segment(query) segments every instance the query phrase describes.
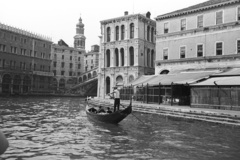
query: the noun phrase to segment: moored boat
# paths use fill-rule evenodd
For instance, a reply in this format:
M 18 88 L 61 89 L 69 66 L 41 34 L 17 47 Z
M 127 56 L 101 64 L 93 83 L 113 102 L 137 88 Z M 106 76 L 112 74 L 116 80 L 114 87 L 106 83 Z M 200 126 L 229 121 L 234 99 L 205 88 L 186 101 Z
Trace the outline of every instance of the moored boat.
M 97 121 L 107 123 L 118 124 L 120 122 L 129 115 L 132 111 L 132 106 L 130 102 L 130 105 L 121 110 L 115 111 L 117 112 L 109 113 L 98 113 L 90 112 L 89 109 L 93 107 L 98 108 L 98 105 L 94 104 L 92 104 L 86 103 L 86 113 L 88 118 L 94 121 Z

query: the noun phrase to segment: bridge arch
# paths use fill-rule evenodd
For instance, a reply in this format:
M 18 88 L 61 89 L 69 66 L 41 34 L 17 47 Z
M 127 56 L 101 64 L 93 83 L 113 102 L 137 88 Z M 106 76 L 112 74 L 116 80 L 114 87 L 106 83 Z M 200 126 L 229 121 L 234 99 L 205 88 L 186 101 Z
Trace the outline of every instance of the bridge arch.
M 87 76 L 85 74 L 83 77 L 83 82 L 87 80 Z
M 91 73 L 88 73 L 88 79 L 91 79 L 92 76 Z
M 95 71 L 93 71 L 93 77 L 96 77 L 97 76 L 97 72 Z
M 82 77 L 79 77 L 79 83 L 82 83 L 83 81 Z

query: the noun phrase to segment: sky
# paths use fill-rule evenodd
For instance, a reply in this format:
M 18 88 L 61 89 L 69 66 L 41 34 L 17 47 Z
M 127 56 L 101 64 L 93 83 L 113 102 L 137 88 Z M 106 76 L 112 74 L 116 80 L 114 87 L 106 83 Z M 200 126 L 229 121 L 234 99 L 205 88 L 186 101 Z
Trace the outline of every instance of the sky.
M 207 0 L 0 0 L 1 9 L 0 10 L 0 23 L 1 23 L 15 27 L 52 38 L 53 43 L 57 43 L 61 39 L 65 41 L 72 48 L 74 40 L 73 38 L 76 33 L 76 25 L 80 17 L 80 15 L 85 26 L 86 46 L 86 51 L 91 50 L 91 46 L 100 43 L 99 38 L 101 34 L 100 27 L 100 21 L 117 17 L 123 16 L 125 11 L 129 11 L 129 14 L 145 13 L 149 11 L 151 12 L 151 18 L 153 19 L 160 15 L 164 14 L 206 1 Z

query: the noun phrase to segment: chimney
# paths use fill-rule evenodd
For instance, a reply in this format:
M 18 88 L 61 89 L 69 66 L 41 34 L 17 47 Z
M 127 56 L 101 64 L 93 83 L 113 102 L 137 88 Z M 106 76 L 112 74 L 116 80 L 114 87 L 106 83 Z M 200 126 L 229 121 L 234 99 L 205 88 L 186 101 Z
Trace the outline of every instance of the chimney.
M 128 15 L 128 11 L 125 11 L 124 14 L 125 16 Z

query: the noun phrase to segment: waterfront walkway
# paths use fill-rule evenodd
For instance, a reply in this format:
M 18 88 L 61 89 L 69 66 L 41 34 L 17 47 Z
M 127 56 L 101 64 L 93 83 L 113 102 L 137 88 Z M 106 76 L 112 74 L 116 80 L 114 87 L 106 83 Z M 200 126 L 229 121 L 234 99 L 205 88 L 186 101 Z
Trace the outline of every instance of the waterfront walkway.
M 178 106 L 176 105 L 172 106 L 168 105 L 150 104 L 141 103 L 137 101 L 133 101 L 132 105 L 133 107 L 133 111 L 145 113 L 156 114 L 171 117 L 177 119 L 183 119 L 192 121 L 196 120 L 197 121 L 203 121 L 213 123 L 221 124 L 240 127 L 240 111 L 226 110 L 215 109 L 201 108 L 192 108 L 189 106 Z M 99 99 L 95 97 L 91 102 L 96 104 L 96 103 L 100 105 L 103 104 L 111 106 L 113 105 L 114 101 L 113 99 Z M 126 107 L 129 103 L 129 101 L 121 100 L 121 104 Z

